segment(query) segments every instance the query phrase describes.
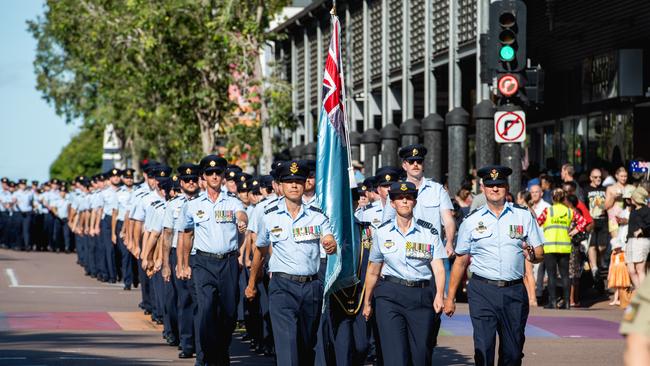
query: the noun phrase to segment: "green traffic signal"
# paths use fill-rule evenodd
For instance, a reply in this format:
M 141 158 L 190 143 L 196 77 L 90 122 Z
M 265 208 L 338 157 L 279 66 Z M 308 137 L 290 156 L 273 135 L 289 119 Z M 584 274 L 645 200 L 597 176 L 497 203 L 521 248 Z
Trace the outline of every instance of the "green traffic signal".
M 509 45 L 503 45 L 499 51 L 499 55 L 501 59 L 502 60 L 507 62 L 512 61 L 515 57 L 515 51 L 513 47 Z

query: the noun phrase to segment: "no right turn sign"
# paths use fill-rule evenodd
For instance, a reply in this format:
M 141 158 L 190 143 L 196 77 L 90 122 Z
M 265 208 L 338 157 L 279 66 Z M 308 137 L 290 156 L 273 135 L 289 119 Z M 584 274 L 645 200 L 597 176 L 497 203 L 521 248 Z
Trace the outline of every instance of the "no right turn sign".
M 517 143 L 524 142 L 526 137 L 525 114 L 523 111 L 500 111 L 495 113 L 494 119 L 495 121 L 495 141 L 498 143 Z

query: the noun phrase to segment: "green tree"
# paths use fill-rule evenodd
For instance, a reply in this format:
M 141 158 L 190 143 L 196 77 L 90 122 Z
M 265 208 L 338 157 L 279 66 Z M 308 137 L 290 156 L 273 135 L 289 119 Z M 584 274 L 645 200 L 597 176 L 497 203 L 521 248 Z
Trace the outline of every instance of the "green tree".
M 103 131 L 96 128 L 83 128 L 79 133 L 72 138 L 69 144 L 64 147 L 54 162 L 50 165 L 50 177 L 69 181 L 78 176 L 90 176 L 101 172 L 102 160 L 102 155 Z
M 253 160 L 260 154 L 260 121 L 266 121 L 264 97 L 254 111 L 256 124 L 241 128 L 232 117 L 236 107 L 229 97 L 229 87 L 243 82 L 248 85 L 240 89 L 263 95 L 263 89 L 247 87 L 262 84 L 258 54 L 260 47 L 271 37 L 266 31 L 269 20 L 288 2 L 284 0 L 263 1 L 203 0 L 169 0 L 162 2 L 143 0 L 112 1 L 108 0 L 48 0 L 42 17 L 28 23 L 28 28 L 37 41 L 37 53 L 34 63 L 38 89 L 57 112 L 69 121 L 80 119 L 87 125 L 101 129 L 108 123 L 112 124 L 123 144 L 124 155 L 136 162 L 147 156 L 173 164 L 186 160 L 197 160 L 202 154 L 214 152 L 217 133 L 232 144 L 247 141 L 245 145 L 238 145 L 238 153 L 248 153 Z

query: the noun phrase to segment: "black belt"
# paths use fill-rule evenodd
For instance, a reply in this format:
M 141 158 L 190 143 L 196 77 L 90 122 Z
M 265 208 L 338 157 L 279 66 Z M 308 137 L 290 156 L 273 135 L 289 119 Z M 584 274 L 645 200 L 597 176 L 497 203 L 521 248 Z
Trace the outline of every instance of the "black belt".
M 240 253 L 236 250 L 229 252 L 221 254 L 217 254 L 213 253 L 205 252 L 202 251 L 197 249 L 196 252 L 197 255 L 217 259 L 225 259 L 239 254 Z
M 485 278 L 481 277 L 473 273 L 471 279 L 476 280 L 500 287 L 507 287 L 523 283 L 523 279 L 512 280 L 508 281 L 500 280 L 492 280 Z
M 391 276 L 383 276 L 383 280 L 394 283 L 402 285 L 408 287 L 425 288 L 430 286 L 430 281 L 427 280 L 415 281 L 406 280 L 399 278 Z
M 293 275 L 281 272 L 273 272 L 272 274 L 273 276 L 277 276 L 294 281 L 295 282 L 304 283 L 313 281 L 319 278 L 317 274 L 309 275 Z

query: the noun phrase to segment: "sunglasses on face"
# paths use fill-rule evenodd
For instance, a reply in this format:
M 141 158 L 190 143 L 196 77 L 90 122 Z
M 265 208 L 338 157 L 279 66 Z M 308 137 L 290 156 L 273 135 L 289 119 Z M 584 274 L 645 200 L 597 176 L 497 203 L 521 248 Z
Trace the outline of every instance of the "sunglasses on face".
M 203 173 L 207 176 L 221 175 L 223 172 L 224 171 L 217 170 L 214 170 L 205 172 Z
M 198 183 L 199 180 L 198 177 L 193 177 L 189 178 L 181 178 L 181 181 L 185 183 L 191 183 L 189 182 Z
M 507 186 L 507 184 L 503 183 L 499 184 L 495 184 L 487 185 L 486 183 L 485 187 L 489 189 L 493 189 L 494 187 L 499 188 L 506 188 Z
M 423 164 L 423 160 L 406 160 L 409 165 L 413 165 L 417 163 L 418 165 L 422 165 Z

